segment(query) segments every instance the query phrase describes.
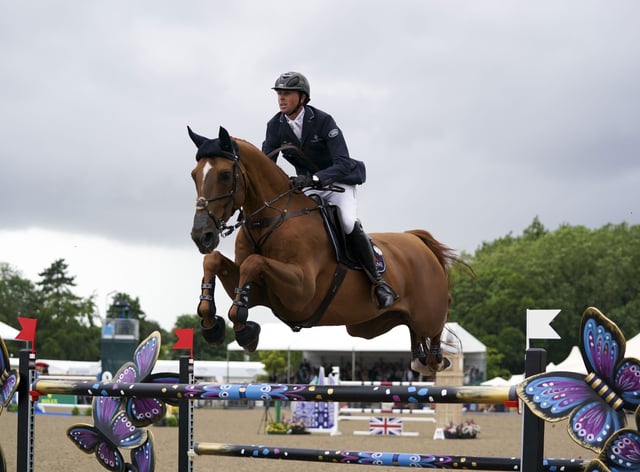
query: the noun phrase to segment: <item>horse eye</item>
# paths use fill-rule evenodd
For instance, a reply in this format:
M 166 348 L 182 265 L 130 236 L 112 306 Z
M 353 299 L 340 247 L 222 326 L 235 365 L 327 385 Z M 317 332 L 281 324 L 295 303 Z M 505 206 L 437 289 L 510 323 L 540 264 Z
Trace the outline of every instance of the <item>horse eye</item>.
M 232 175 L 231 171 L 224 171 L 220 172 L 218 179 L 220 183 L 226 183 L 230 181 L 231 181 L 231 177 Z

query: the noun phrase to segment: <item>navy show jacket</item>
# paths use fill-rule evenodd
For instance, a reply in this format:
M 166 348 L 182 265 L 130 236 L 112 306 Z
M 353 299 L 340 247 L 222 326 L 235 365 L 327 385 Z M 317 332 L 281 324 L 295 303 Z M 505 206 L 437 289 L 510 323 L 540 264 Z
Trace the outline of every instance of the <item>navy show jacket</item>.
M 314 107 L 306 105 L 303 119 L 302 136 L 298 139 L 289 125 L 284 114 L 279 111 L 267 124 L 266 138 L 262 146 L 262 153 L 268 154 L 284 145 L 291 144 L 301 149 L 305 157 L 299 156 L 297 152 L 291 149 L 282 150 L 283 157 L 294 166 L 298 175 L 305 174 L 314 174 L 318 176 L 322 185 L 327 185 L 331 183 L 341 183 L 351 185 L 356 185 L 364 183 L 366 179 L 366 168 L 362 161 L 350 158 L 346 142 L 342 133 L 331 116 L 325 112 Z M 276 163 L 279 152 L 270 157 Z

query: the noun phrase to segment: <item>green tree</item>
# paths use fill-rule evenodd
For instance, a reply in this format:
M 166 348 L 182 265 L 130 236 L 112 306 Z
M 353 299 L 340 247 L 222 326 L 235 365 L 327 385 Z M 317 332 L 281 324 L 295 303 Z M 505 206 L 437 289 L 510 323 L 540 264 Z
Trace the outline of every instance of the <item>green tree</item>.
M 580 226 L 561 225 L 556 231 L 547 231 L 537 217 L 519 238 L 509 234 L 490 243 L 485 243 L 471 256 L 464 260 L 474 268 L 476 279 L 464 278 L 457 269 L 452 272 L 452 301 L 450 319 L 458 322 L 492 349 L 488 366 L 488 375 L 495 375 L 504 367 L 512 373 L 521 373 L 524 367 L 526 309 L 556 308 L 562 310 L 553 325 L 564 341 L 534 341 L 531 346 L 547 348 L 549 361 L 561 362 L 576 343 L 582 314 L 588 306 L 597 306 L 618 325 L 629 338 L 640 330 L 640 232 L 640 226 L 609 225 L 593 230 Z
M 19 316 L 30 317 L 36 312 L 38 305 L 38 296 L 36 287 L 30 280 L 26 279 L 15 269 L 6 263 L 0 263 L 0 321 L 18 329 L 20 325 L 17 319 Z M 19 343 L 6 343 L 7 348 L 11 355 L 17 356 L 23 345 Z
M 47 358 L 77 360 L 97 360 L 99 356 L 99 349 L 100 327 L 95 323 L 96 309 L 93 298 L 84 299 L 76 295 L 71 291 L 71 287 L 75 286 L 74 277 L 68 275 L 68 264 L 62 259 L 58 259 L 38 275 L 42 278 L 35 284 L 40 287 L 39 294 L 40 303 L 35 314 L 38 320 L 36 340 L 36 349 L 40 357 Z
M 278 351 L 266 350 L 264 351 L 258 351 L 259 355 L 259 361 L 264 364 L 269 380 L 274 381 L 281 378 L 289 379 L 286 381 L 293 381 L 295 374 L 303 359 L 301 351 Z
M 228 325 L 226 325 L 225 342 L 216 348 L 209 346 L 201 334 L 200 323 L 200 316 L 184 314 L 177 318 L 174 327 L 179 329 L 194 328 L 194 357 L 200 360 L 227 360 L 227 345 L 234 340 L 233 329 Z M 172 332 L 167 334 L 167 340 L 166 345 L 168 350 L 162 354 L 169 359 L 177 359 L 186 352 L 171 349 L 177 339 L 175 334 Z M 239 360 L 241 359 L 230 359 L 228 360 Z

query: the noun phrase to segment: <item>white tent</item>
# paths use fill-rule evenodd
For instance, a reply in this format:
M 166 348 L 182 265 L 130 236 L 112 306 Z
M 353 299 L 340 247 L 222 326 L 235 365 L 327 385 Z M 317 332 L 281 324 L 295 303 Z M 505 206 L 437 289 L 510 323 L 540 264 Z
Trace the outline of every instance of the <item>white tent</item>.
M 266 375 L 263 362 L 227 361 L 216 361 L 194 360 L 194 374 L 196 378 L 213 382 L 236 383 L 254 381 L 258 375 Z M 152 373 L 166 372 L 173 373 L 179 372 L 179 360 L 157 360 Z
M 339 352 L 406 352 L 409 348 L 409 330 L 403 326 L 399 326 L 380 336 L 369 340 L 350 336 L 344 326 L 320 326 L 309 329 L 304 329 L 296 333 L 283 323 L 263 323 L 261 327 L 259 350 L 288 350 L 309 352 L 314 351 Z M 459 338 L 464 353 L 486 353 L 486 346 L 457 323 L 447 323 L 447 328 Z M 244 349 L 235 341 L 228 345 L 228 351 L 240 351 Z
M 587 371 L 580 350 L 578 346 L 573 346 L 567 358 L 558 364 L 549 363 L 546 367 L 546 371 L 550 372 L 557 371 L 564 371 L 581 373 L 586 375 Z M 638 334 L 630 339 L 626 340 L 626 347 L 624 357 L 640 359 L 640 334 Z
M 524 380 L 525 377 L 524 374 L 514 374 L 516 375 L 512 375 L 507 381 L 507 384 L 510 385 L 517 385 Z
M 410 349 L 410 340 L 408 328 L 404 326 L 399 326 L 380 336 L 369 340 L 350 336 L 344 326 L 320 326 L 309 329 L 304 329 L 296 333 L 283 323 L 263 323 L 261 329 L 258 350 L 303 351 L 307 358 L 322 358 L 334 360 L 340 357 L 340 353 L 350 356 L 352 368 L 356 366 L 356 354 L 360 359 L 381 356 L 388 358 L 391 353 L 397 353 L 405 359 Z M 486 346 L 457 323 L 447 323 L 447 329 L 455 335 L 462 347 L 465 364 L 473 365 L 484 371 L 485 365 Z M 229 351 L 243 351 L 235 340 L 227 346 Z
M 558 364 L 549 363 L 546 367 L 546 371 L 550 372 L 559 371 L 574 372 L 583 374 L 587 375 L 587 371 L 578 346 L 573 346 L 567 358 Z
M 4 340 L 15 340 L 16 336 L 19 334 L 19 330 L 15 329 L 9 325 L 2 322 L 0 322 L 0 337 Z
M 482 386 L 504 386 L 509 385 L 509 382 L 503 378 L 498 376 L 491 379 L 485 381 L 480 384 Z
M 629 357 L 633 358 L 640 359 L 640 334 L 637 335 L 626 341 L 625 357 Z

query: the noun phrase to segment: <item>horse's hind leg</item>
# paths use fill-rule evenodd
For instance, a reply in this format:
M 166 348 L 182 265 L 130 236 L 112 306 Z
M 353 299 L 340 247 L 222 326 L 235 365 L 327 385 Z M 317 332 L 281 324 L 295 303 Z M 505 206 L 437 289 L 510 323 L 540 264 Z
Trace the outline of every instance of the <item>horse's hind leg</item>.
M 423 337 L 418 337 L 414 331 L 410 328 L 411 336 L 412 354 L 411 369 L 424 375 L 432 375 L 451 366 L 451 361 L 443 356 L 441 347 L 440 334 L 430 340 Z

